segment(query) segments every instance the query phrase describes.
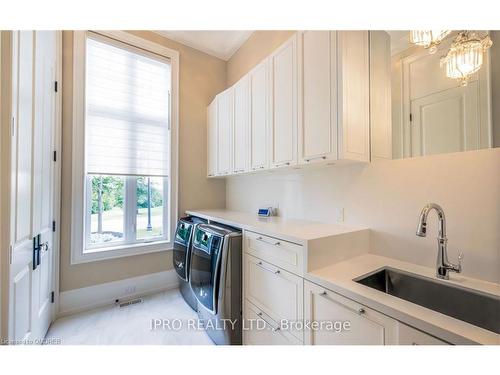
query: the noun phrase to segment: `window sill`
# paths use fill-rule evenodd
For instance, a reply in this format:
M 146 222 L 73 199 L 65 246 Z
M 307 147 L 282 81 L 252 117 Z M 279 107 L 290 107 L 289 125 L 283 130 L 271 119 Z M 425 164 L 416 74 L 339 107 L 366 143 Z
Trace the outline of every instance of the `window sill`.
M 71 265 L 86 263 L 105 260 L 114 259 L 138 255 L 165 251 L 169 251 L 173 249 L 173 243 L 168 241 L 156 241 L 149 243 L 142 243 L 122 245 L 104 248 L 92 249 L 76 254 L 72 254 Z

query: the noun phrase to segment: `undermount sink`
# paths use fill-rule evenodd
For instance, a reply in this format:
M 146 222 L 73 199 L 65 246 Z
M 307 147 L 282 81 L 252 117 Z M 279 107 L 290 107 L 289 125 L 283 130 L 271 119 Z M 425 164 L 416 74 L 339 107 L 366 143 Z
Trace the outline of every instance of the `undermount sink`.
M 500 333 L 500 297 L 477 291 L 460 287 L 392 268 L 385 267 L 368 274 L 358 277 L 354 281 L 380 291 L 419 305 L 496 333 Z

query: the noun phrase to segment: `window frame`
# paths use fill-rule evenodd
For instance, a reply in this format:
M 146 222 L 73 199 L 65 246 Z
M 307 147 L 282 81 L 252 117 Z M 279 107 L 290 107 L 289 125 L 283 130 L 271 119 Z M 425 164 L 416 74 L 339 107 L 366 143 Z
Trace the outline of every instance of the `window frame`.
M 173 248 L 174 235 L 178 212 L 178 146 L 179 52 L 124 31 L 73 31 L 73 109 L 72 162 L 72 197 L 71 264 L 76 264 L 169 250 Z M 85 81 L 86 39 L 90 34 L 94 39 L 108 40 L 110 44 L 129 48 L 133 51 L 138 49 L 142 50 L 147 54 L 159 55 L 170 60 L 171 76 L 170 113 L 170 175 L 165 178 L 164 187 L 164 229 L 164 238 L 157 240 L 147 239 L 139 240 L 129 243 L 118 243 L 86 249 L 88 221 L 91 216 L 86 213 L 88 185 L 85 165 Z M 132 195 L 132 188 L 125 187 L 126 198 Z M 124 235 L 126 231 L 127 220 L 125 215 L 124 226 Z M 133 185 L 127 181 L 125 186 Z M 130 180 L 136 177 L 125 177 Z

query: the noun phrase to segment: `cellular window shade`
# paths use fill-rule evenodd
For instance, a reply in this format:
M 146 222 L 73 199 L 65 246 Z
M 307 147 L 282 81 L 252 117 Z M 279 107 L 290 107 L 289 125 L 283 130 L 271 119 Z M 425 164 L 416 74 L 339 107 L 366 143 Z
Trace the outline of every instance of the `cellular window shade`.
M 88 37 L 86 43 L 86 172 L 91 174 L 151 176 L 169 176 L 170 151 L 169 116 L 170 65 L 168 60 L 160 57 L 154 58 L 146 52 L 142 53 L 131 48 L 121 48 L 113 44 Z

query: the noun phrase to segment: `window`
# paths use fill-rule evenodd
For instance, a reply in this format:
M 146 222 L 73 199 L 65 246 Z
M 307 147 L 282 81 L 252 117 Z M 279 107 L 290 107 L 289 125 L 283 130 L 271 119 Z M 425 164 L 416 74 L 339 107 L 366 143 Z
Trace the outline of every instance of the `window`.
M 74 198 L 72 237 L 73 241 L 72 263 L 167 249 L 171 247 L 172 230 L 176 220 L 176 129 L 172 121 L 176 117 L 177 106 L 172 106 L 177 77 L 177 54 L 167 49 L 158 46 L 123 32 L 107 32 L 103 35 L 91 32 L 75 32 L 74 45 L 74 73 L 73 195 L 81 198 L 81 202 Z

